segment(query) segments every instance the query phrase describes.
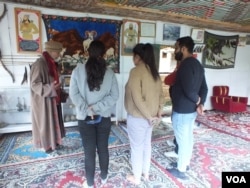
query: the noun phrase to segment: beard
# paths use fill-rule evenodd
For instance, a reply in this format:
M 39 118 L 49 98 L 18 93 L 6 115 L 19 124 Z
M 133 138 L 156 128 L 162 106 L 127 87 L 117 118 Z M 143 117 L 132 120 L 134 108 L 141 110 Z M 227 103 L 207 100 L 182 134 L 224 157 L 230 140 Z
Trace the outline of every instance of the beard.
M 175 59 L 178 61 L 181 61 L 183 57 L 183 53 L 179 51 L 179 53 L 178 51 L 175 55 Z

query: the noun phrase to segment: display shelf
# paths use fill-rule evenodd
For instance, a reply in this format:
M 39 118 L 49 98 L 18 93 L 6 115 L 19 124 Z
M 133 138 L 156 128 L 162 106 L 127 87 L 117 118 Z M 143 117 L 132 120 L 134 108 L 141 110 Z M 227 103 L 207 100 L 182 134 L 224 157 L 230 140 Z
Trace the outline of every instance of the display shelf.
M 8 87 L 0 88 L 0 134 L 6 133 L 10 133 L 27 131 L 31 131 L 32 129 L 31 113 L 30 106 L 30 87 L 26 86 L 17 86 L 15 87 Z M 77 126 L 76 111 L 75 107 L 69 96 L 66 103 L 62 103 L 62 114 L 64 122 L 64 126 L 67 127 Z M 112 113 L 111 120 L 117 124 L 117 117 L 116 119 L 117 109 L 115 104 Z M 67 74 L 67 79 L 64 83 L 64 89 L 69 93 L 69 77 Z
M 19 124 L 9 124 L 1 128 L 0 129 L 0 134 L 8 133 L 23 132 L 28 131 L 32 131 L 32 124 L 30 123 L 21 124 L 23 123 Z M 67 122 L 63 124 L 65 125 L 63 126 L 68 127 L 72 127 L 77 126 L 77 122 Z
M 9 124 L 1 128 L 0 129 L 0 134 L 7 133 L 22 132 L 27 131 L 31 131 L 32 129 L 32 125 L 31 123 L 28 123 L 24 124 Z

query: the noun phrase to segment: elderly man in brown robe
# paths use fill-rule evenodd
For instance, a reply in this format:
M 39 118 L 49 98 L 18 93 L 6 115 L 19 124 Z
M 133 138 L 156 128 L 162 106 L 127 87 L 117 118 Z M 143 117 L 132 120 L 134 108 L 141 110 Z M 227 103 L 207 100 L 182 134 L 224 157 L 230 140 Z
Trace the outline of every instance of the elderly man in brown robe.
M 56 60 L 59 58 L 62 47 L 63 47 L 61 43 L 54 41 L 49 41 L 45 43 L 45 51 L 43 52 L 41 57 L 37 59 L 35 63 L 32 64 L 30 74 L 31 99 L 32 117 L 32 128 L 33 142 L 35 147 L 44 149 L 46 153 L 50 153 L 57 149 L 62 143 L 62 139 L 65 135 L 60 102 L 60 85 L 58 72 Z

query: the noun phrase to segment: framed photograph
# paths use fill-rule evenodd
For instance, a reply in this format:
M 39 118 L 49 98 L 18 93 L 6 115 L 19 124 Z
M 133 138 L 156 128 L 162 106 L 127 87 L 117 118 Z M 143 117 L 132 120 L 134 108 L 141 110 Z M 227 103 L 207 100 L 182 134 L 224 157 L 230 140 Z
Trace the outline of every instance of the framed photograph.
M 64 76 L 63 79 L 63 86 L 65 87 L 69 87 L 70 85 L 70 81 L 71 77 L 69 76 Z
M 132 55 L 132 50 L 134 46 L 138 43 L 139 43 L 139 34 L 140 22 L 128 20 L 123 20 L 122 35 L 122 47 L 121 52 L 122 50 L 122 55 Z
M 154 23 L 149 23 L 141 22 L 140 27 L 140 36 L 143 37 L 155 37 L 156 35 L 156 24 Z
M 194 43 L 203 43 L 204 41 L 204 34 L 205 30 L 204 29 L 194 28 L 191 30 L 191 37 L 194 41 Z
M 181 30 L 180 26 L 171 25 L 167 24 L 164 24 L 163 27 L 163 40 L 174 41 L 176 41 L 180 36 L 180 28 Z
M 40 11 L 25 9 L 19 8 L 15 8 L 15 19 L 16 31 L 17 51 L 19 53 L 40 54 L 42 51 L 41 40 L 42 42 L 41 35 L 41 16 Z

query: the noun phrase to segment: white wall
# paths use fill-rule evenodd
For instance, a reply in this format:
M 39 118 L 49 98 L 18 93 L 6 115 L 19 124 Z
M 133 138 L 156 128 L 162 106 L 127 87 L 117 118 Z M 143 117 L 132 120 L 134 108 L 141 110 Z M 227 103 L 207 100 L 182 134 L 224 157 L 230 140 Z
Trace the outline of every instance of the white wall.
M 8 73 L 7 73 L 0 64 L 0 88 L 7 87 L 28 87 L 28 85 L 22 86 L 20 85 L 23 75 L 25 65 L 29 70 L 28 65 L 33 63 L 38 56 L 18 54 L 16 48 L 16 38 L 15 27 L 14 8 L 16 7 L 29 9 L 40 10 L 42 14 L 61 15 L 79 17 L 84 17 L 88 16 L 91 17 L 112 19 L 121 20 L 124 18 L 118 17 L 85 13 L 64 11 L 55 9 L 50 9 L 32 6 L 26 6 L 18 4 L 7 3 L 7 14 L 0 22 L 0 46 L 2 53 L 3 61 L 15 76 L 17 81 L 14 84 Z M 250 78 L 250 63 L 249 61 L 250 45 L 242 47 L 238 45 L 237 49 L 235 66 L 234 68 L 217 70 L 213 69 L 206 69 L 206 75 L 209 91 L 207 101 L 205 105 L 206 109 L 211 109 L 210 97 L 212 93 L 212 86 L 217 85 L 230 85 L 230 95 L 245 96 L 250 97 L 250 86 L 249 82 Z M 131 56 L 120 56 L 120 72 L 117 76 L 120 92 L 120 97 L 117 104 L 118 113 L 117 115 L 119 119 L 126 119 L 126 112 L 124 108 L 124 88 L 128 78 L 130 69 L 134 66 Z M 174 41 L 162 41 L 163 22 L 156 21 L 156 38 L 151 38 L 141 37 L 139 42 L 147 42 L 159 44 L 173 45 Z M 190 35 L 191 27 L 186 25 L 175 24 L 181 26 L 181 36 L 185 36 Z M 208 32 L 220 35 L 234 35 L 238 34 L 243 36 L 246 34 L 210 30 L 206 29 Z M 44 43 L 46 40 L 46 30 L 42 21 L 42 39 Z M 137 21 L 141 21 L 135 19 L 126 17 L 125 19 L 129 19 Z M 143 22 L 150 22 L 152 21 L 143 20 Z M 250 105 L 250 99 L 248 103 Z M 198 56 L 199 60 L 200 56 Z

